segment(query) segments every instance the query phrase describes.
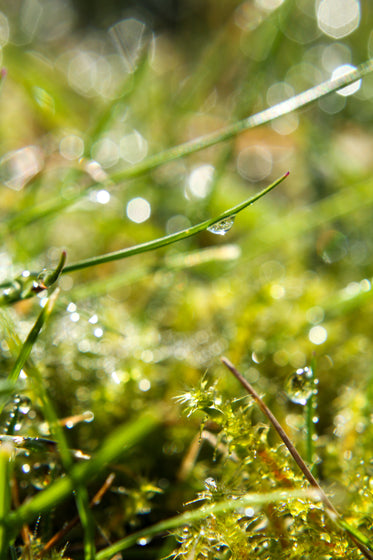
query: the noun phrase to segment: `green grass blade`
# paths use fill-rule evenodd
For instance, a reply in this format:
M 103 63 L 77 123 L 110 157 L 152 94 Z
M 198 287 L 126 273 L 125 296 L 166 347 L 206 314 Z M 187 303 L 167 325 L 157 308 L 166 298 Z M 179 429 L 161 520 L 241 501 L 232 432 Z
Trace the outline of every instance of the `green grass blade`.
M 312 392 L 307 401 L 305 408 L 306 434 L 306 459 L 310 467 L 312 472 L 314 468 L 314 452 L 315 444 L 314 439 L 315 429 L 315 425 L 313 420 L 315 412 L 315 406 L 316 396 L 314 392 L 316 388 L 315 375 L 316 361 L 314 356 L 311 361 L 310 371 L 311 375 L 310 383 L 312 384 Z
M 84 532 L 84 556 L 85 560 L 94 560 L 96 555 L 95 538 L 95 527 L 93 518 L 89 503 L 89 498 L 87 489 L 83 484 L 79 484 L 76 489 L 76 495 L 75 499 L 81 524 Z
M 360 65 L 354 70 L 343 76 L 328 80 L 280 103 L 224 128 L 220 130 L 149 157 L 139 164 L 117 173 L 111 174 L 110 179 L 116 183 L 140 175 L 165 163 L 194 153 L 230 139 L 242 132 L 270 122 L 280 117 L 293 112 L 307 105 L 360 79 L 373 71 L 373 58 Z
M 46 304 L 41 311 L 34 325 L 28 335 L 21 349 L 17 359 L 9 376 L 9 381 L 12 383 L 16 383 L 17 379 L 29 356 L 41 330 L 46 321 L 52 312 L 55 303 L 59 292 L 57 288 L 48 299 Z
M 65 434 L 59 422 L 52 402 L 43 383 L 42 377 L 38 369 L 34 366 L 26 368 L 31 379 L 34 386 L 35 394 L 38 394 L 42 402 L 42 407 L 44 415 L 48 422 L 52 436 L 57 443 L 59 453 L 65 470 L 68 476 L 72 477 L 75 494 L 75 500 L 84 535 L 84 541 L 85 559 L 93 560 L 95 556 L 94 527 L 94 523 L 93 518 L 89 504 L 89 497 L 86 487 L 78 480 L 75 481 L 74 476 L 72 457 Z
M 344 530 L 345 530 L 352 535 L 360 542 L 368 548 L 368 550 L 373 552 L 373 544 L 372 540 L 367 538 L 363 533 L 346 522 L 343 518 L 340 518 L 336 520 L 336 524 Z
M 9 541 L 9 534 L 7 523 L 11 504 L 10 489 L 11 467 L 11 459 L 13 451 L 12 445 L 8 443 L 0 444 L 0 560 L 4 560 L 8 557 Z
M 66 273 L 126 258 L 135 255 L 163 247 L 190 237 L 211 227 L 221 221 L 234 216 L 244 209 L 252 204 L 269 192 L 279 184 L 287 177 L 289 173 L 287 173 L 270 185 L 249 199 L 246 200 L 238 205 L 227 210 L 218 216 L 200 223 L 194 226 L 173 234 L 148 242 L 128 248 L 100 256 L 87 259 L 67 266 L 63 269 L 62 273 Z
M 112 557 L 120 552 L 133 546 L 142 538 L 149 538 L 189 524 L 201 521 L 212 515 L 226 514 L 233 511 L 250 506 L 262 506 L 270 503 L 283 502 L 287 500 L 300 499 L 313 499 L 319 502 L 319 497 L 314 491 L 306 490 L 295 490 L 293 491 L 276 491 L 262 494 L 256 493 L 248 494 L 235 500 L 226 500 L 209 505 L 205 505 L 195 510 L 186 512 L 182 514 L 160 522 L 151 526 L 136 532 L 124 538 L 99 552 L 96 556 L 96 560 L 105 560 Z

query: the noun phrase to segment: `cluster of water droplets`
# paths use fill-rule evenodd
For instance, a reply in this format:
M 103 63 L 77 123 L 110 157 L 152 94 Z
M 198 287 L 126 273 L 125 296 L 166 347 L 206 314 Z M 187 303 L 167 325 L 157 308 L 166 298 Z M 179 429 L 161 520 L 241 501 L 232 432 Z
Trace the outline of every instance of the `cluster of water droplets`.
M 6 435 L 12 435 L 16 432 L 19 432 L 22 426 L 23 421 L 29 413 L 31 408 L 31 401 L 28 397 L 16 394 L 13 398 L 11 405 L 11 409 L 9 413 L 4 427 L 4 431 Z
M 38 490 L 44 489 L 61 473 L 61 463 L 58 456 L 56 443 L 49 439 L 49 428 L 41 423 L 38 427 L 39 433 L 45 433 L 46 437 L 19 435 L 28 431 L 28 425 L 35 420 L 36 413 L 32 406 L 32 401 L 27 396 L 16 394 L 5 407 L 3 413 L 6 417 L 3 423 L 3 432 L 0 436 L 0 442 L 8 442 L 12 445 L 17 461 L 17 466 L 20 477 L 18 482 L 21 490 L 32 486 Z M 93 412 L 87 410 L 81 414 L 68 418 L 64 423 L 66 427 L 70 428 L 81 422 L 91 422 L 94 418 Z M 87 455 L 80 451 L 72 451 L 72 455 L 77 459 L 88 459 Z
M 12 445 L 20 461 L 19 467 L 21 472 L 24 476 L 19 481 L 20 488 L 25 488 L 31 485 L 38 489 L 43 489 L 51 482 L 54 477 L 54 473 L 56 466 L 56 460 L 50 452 L 49 440 L 44 440 L 43 438 L 22 436 L 20 432 L 25 430 L 25 424 L 33 419 L 32 402 L 27 396 L 16 394 L 5 408 L 4 413 L 7 411 L 7 418 L 4 423 L 3 434 L 0 436 L 2 441 L 9 441 Z
M 25 461 L 22 465 L 21 469 L 24 474 L 27 475 L 27 478 L 22 485 L 23 486 L 30 484 L 39 491 L 45 488 L 52 482 L 55 477 L 56 467 L 56 462 L 52 458 L 48 458 L 48 460 L 42 461 L 32 461 L 30 457 L 30 461 Z

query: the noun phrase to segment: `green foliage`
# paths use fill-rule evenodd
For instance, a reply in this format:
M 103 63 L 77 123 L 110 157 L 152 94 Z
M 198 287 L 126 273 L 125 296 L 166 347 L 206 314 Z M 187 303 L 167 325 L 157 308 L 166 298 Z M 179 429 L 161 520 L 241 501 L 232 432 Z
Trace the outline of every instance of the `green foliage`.
M 206 467 L 205 476 L 211 474 L 205 480 L 205 490 L 199 493 L 198 500 L 208 504 L 225 499 L 236 500 L 248 492 L 269 492 L 284 489 L 282 500 L 274 496 L 273 502 L 261 507 L 240 508 L 228 515 L 224 511 L 217 515 L 207 516 L 203 522 L 185 528 L 179 535 L 181 546 L 175 557 L 200 559 L 227 558 L 299 558 L 300 551 L 311 558 L 329 554 L 333 558 L 359 558 L 357 551 L 349 553 L 349 541 L 327 516 L 323 507 L 306 497 L 286 500 L 286 490 L 304 487 L 304 478 L 291 463 L 290 457 L 282 444 L 273 446 L 268 439 L 268 425 L 252 422 L 252 406 L 235 405 L 233 411 L 231 401 L 223 401 L 223 395 L 218 395 L 215 387 L 206 387 L 204 382 L 201 388 L 204 394 L 215 397 L 209 402 L 219 401 L 219 415 L 214 414 L 212 425 L 217 434 L 213 467 Z M 197 389 L 193 399 L 200 401 L 200 411 L 206 412 L 206 406 Z M 186 403 L 186 411 L 190 412 L 191 394 L 185 394 L 183 399 Z M 316 538 L 320 541 L 316 550 L 314 542 Z
M 321 560 L 372 558 L 372 333 L 372 139 L 372 40 L 369 2 L 351 2 L 360 9 L 356 30 L 340 36 L 330 35 L 338 17 L 323 27 L 321 12 L 327 3 L 297 2 L 184 2 L 192 20 L 174 33 L 161 30 L 153 35 L 149 26 L 130 16 L 106 30 L 75 29 L 72 2 L 19 2 L 0 1 L 0 66 L 0 129 L 0 365 L 0 559 L 93 558 L 104 560 L 122 553 L 125 558 Z M 264 414 L 219 362 L 223 353 L 229 356 L 275 414 L 341 516 L 310 486 Z M 332 70 L 348 62 L 356 65 L 348 74 L 331 78 Z M 343 96 L 339 90 L 359 80 L 363 83 L 354 95 Z M 108 38 L 120 43 L 119 55 Z

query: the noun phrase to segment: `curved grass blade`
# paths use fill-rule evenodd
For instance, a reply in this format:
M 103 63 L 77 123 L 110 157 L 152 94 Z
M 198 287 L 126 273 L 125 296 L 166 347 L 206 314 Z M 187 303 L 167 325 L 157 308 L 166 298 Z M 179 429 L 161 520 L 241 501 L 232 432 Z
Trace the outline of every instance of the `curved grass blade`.
M 49 441 L 42 438 L 20 438 L 23 439 L 17 443 L 27 449 L 45 445 L 50 448 L 57 447 L 65 470 L 69 475 L 72 470 L 72 456 L 63 429 L 59 422 L 51 400 L 49 397 L 41 375 L 39 370 L 28 360 L 26 369 L 34 386 L 35 393 L 39 395 L 45 417 L 48 421 L 52 435 L 56 441 Z M 89 505 L 89 499 L 87 489 L 85 485 L 74 479 L 75 499 L 84 534 L 84 541 L 85 559 L 93 560 L 95 556 L 94 525 L 92 514 Z M 20 366 L 26 365 L 25 363 L 32 349 L 32 347 L 43 325 L 53 309 L 59 289 L 57 289 L 47 301 L 46 305 L 42 310 L 34 326 L 22 347 L 14 369 L 17 367 L 17 373 Z M 56 275 L 53 270 L 50 275 L 47 274 L 46 281 L 50 280 L 52 282 L 56 280 Z M 66 256 L 63 254 L 60 261 L 60 266 L 56 268 L 61 271 Z M 18 438 L 13 438 L 14 446 L 16 443 Z M 15 383 L 16 379 L 11 380 Z
M 311 499 L 317 501 L 321 500 L 316 491 L 304 490 L 280 491 L 275 491 L 261 494 L 257 493 L 253 493 L 245 495 L 237 499 L 226 500 L 209 505 L 205 505 L 195 510 L 190 511 L 160 522 L 132 534 L 126 537 L 97 553 L 96 560 L 105 560 L 111 558 L 120 552 L 133 546 L 142 538 L 149 538 L 189 524 L 204 520 L 209 516 L 223 514 L 255 505 L 260 506 L 270 503 L 283 502 L 287 500 L 298 499 Z
M 241 211 L 255 202 L 273 189 L 285 179 L 289 174 L 288 172 L 273 183 L 249 199 L 232 208 L 228 209 L 218 216 L 200 223 L 194 226 L 173 234 L 145 243 L 121 250 L 96 257 L 91 258 L 66 266 L 61 273 L 66 273 L 122 259 L 145 252 L 151 251 L 190 237 L 209 228 L 214 225 L 222 221 L 233 217 Z
M 0 284 L 0 305 L 8 305 L 32 297 L 41 292 L 51 287 L 56 282 L 60 275 L 64 266 L 66 259 L 66 252 L 62 251 L 58 266 L 54 269 L 44 269 L 39 273 L 30 273 L 29 271 L 25 271 L 12 280 L 4 282 Z

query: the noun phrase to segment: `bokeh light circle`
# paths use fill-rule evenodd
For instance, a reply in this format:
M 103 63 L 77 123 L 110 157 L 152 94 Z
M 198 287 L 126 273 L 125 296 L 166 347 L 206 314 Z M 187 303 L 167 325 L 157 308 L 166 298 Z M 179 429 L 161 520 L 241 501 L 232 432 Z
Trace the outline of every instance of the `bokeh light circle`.
M 251 146 L 244 149 L 239 153 L 237 160 L 237 170 L 242 177 L 250 181 L 256 182 L 264 179 L 272 172 L 272 156 L 270 151 L 264 146 L 256 145 L 258 146 Z
M 339 39 L 347 36 L 358 28 L 360 21 L 360 4 L 358 0 L 322 0 L 319 5 L 317 12 L 317 20 L 320 30 L 327 35 L 335 39 Z
M 141 197 L 137 197 L 130 200 L 127 205 L 126 211 L 128 218 L 132 221 L 136 223 L 142 223 L 146 221 L 150 217 L 151 213 L 151 207 L 148 201 Z

